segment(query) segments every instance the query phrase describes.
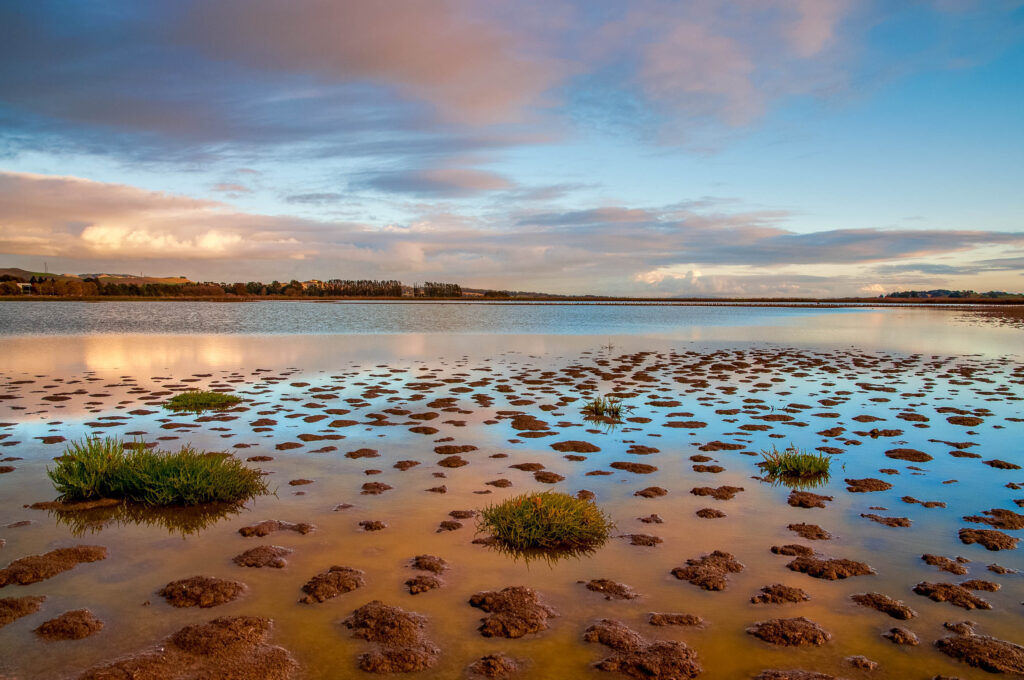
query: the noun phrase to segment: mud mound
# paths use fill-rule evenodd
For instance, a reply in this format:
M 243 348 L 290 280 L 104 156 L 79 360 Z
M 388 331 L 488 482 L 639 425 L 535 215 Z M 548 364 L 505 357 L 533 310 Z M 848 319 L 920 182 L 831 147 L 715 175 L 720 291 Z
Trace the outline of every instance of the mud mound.
M 847 484 L 847 491 L 857 493 L 884 491 L 892 488 L 893 484 L 874 478 L 867 478 L 863 479 L 844 479 Z
M 886 457 L 893 459 L 914 462 L 927 462 L 933 460 L 932 456 L 924 452 L 910 448 L 894 448 L 885 452 Z
M 233 562 L 239 566 L 257 568 L 262 568 L 266 567 L 275 568 L 281 568 L 285 567 L 287 563 L 284 558 L 292 553 L 294 550 L 279 546 L 257 546 L 238 555 L 233 558 Z
M 374 649 L 359 656 L 359 666 L 363 671 L 377 673 L 413 672 L 428 669 L 437 663 L 440 651 L 425 635 L 426 618 L 419 614 L 407 612 L 397 607 L 389 606 L 375 600 L 355 610 L 342 624 L 353 630 L 353 636 L 374 644 Z
M 25 597 L 0 598 L 0 628 L 20 618 L 39 611 L 46 598 L 45 596 L 23 596 Z
M 924 554 L 921 558 L 926 564 L 936 567 L 941 570 L 958 575 L 963 575 L 967 574 L 967 569 L 958 562 L 946 557 L 929 554 Z
M 599 452 L 601 449 L 595 445 L 586 442 L 575 440 L 567 440 L 569 441 L 558 442 L 550 444 L 551 448 L 559 452 L 566 453 L 592 453 Z
M 172 606 L 181 608 L 197 606 L 201 608 L 208 608 L 220 605 L 234 600 L 246 590 L 245 585 L 237 581 L 203 576 L 196 576 L 169 583 L 157 593 L 166 599 Z
M 788 497 L 787 502 L 790 506 L 804 508 L 825 508 L 825 502 L 832 501 L 834 497 L 822 495 L 812 493 L 812 492 L 793 490 Z
M 85 638 L 95 634 L 102 630 L 104 624 L 87 609 L 79 609 L 66 612 L 55 618 L 45 622 L 33 631 L 43 639 L 52 641 L 65 640 L 76 640 Z
M 356 589 L 364 585 L 364 571 L 336 565 L 326 571 L 316 575 L 302 586 L 302 591 L 307 594 L 299 600 L 300 603 L 311 604 L 328 600 Z
M 678 680 L 684 678 L 696 678 L 703 670 L 698 661 L 696 652 L 683 643 L 674 641 L 649 641 L 617 620 L 603 619 L 585 630 L 584 637 L 585 642 L 595 642 L 611 648 L 615 653 L 594 665 L 600 670 L 619 673 L 631 678 L 659 680 Z
M 264 537 L 277 531 L 287 530 L 296 532 L 303 535 L 308 534 L 315 530 L 315 526 L 311 524 L 302 522 L 296 523 L 278 520 L 266 520 L 254 525 L 240 528 L 238 533 L 245 537 Z
M 414 557 L 409 565 L 414 569 L 431 572 L 436 574 L 440 574 L 448 568 L 447 562 L 443 558 L 425 554 Z
M 770 549 L 773 554 L 789 556 L 809 556 L 815 554 L 812 548 L 798 544 L 787 544 L 780 546 L 772 546 Z
M 802 646 L 811 645 L 818 646 L 823 645 L 831 639 L 831 634 L 822 628 L 816 623 L 804 617 L 795 618 L 780 618 L 756 623 L 746 629 L 747 633 L 771 644 L 783 646 Z
M 1024 529 L 1024 514 L 1020 514 L 1010 510 L 1004 509 L 992 509 L 981 512 L 982 516 L 965 516 L 964 521 L 987 524 L 997 529 L 1010 530 L 1017 530 Z
M 621 536 L 630 539 L 630 544 L 636 546 L 654 547 L 659 544 L 663 543 L 663 539 L 657 536 L 642 534 L 630 534 Z
M 710 554 L 697 558 L 691 558 L 687 560 L 687 566 L 674 568 L 671 572 L 677 579 L 684 580 L 705 590 L 717 591 L 726 590 L 728 573 L 739 573 L 744 569 L 744 565 L 735 560 L 734 556 L 729 553 L 716 550 Z
M 703 508 L 695 512 L 696 516 L 703 519 L 710 519 L 723 518 L 727 516 L 726 513 L 716 509 L 710 508 Z
M 771 585 L 763 586 L 758 594 L 750 598 L 751 603 L 758 604 L 774 604 L 793 603 L 810 600 L 810 596 L 800 588 L 792 587 L 781 584 L 773 584 Z
M 615 582 L 608 579 L 594 579 L 584 584 L 588 590 L 604 594 L 606 600 L 629 600 L 638 598 L 639 596 L 632 588 L 627 585 Z
M 990 551 L 1009 550 L 1016 549 L 1019 538 L 1013 537 L 998 530 L 970 529 L 965 529 L 959 530 L 959 538 L 965 544 L 970 544 L 977 543 L 983 546 Z
M 230 678 L 234 680 L 286 680 L 293 677 L 299 666 L 284 648 L 267 644 L 272 621 L 264 618 L 242 616 L 218 618 L 204 624 L 185 627 L 171 636 L 165 644 L 153 651 L 147 651 L 89 671 L 80 676 L 78 680 L 119 680 L 123 678 L 144 678 L 148 680 L 193 680 L 199 678 Z
M 652 465 L 629 462 L 617 462 L 610 463 L 611 468 L 638 474 L 650 474 L 659 470 L 657 467 Z
M 70 548 L 60 548 L 41 555 L 30 555 L 11 562 L 6 568 L 0 570 L 0 588 L 11 584 L 24 585 L 36 583 L 50 578 L 73 568 L 80 563 L 89 563 L 105 559 L 108 553 L 106 547 L 96 546 L 77 546 Z
M 788 529 L 796 533 L 802 538 L 809 540 L 828 540 L 832 538 L 831 534 L 816 524 L 798 523 L 794 523 L 787 526 Z
M 915 646 L 919 644 L 918 636 L 914 632 L 902 627 L 894 627 L 881 636 L 898 645 Z
M 649 498 L 661 497 L 667 495 L 668 491 L 662 487 L 652 486 L 635 492 L 634 496 Z
M 862 513 L 860 516 L 885 526 L 896 528 L 907 528 L 911 526 L 911 522 L 908 518 L 902 517 L 888 517 L 882 516 L 872 513 Z
M 498 679 L 508 677 L 520 669 L 521 664 L 514 659 L 501 654 L 491 654 L 480 658 L 472 663 L 466 670 L 471 678 L 475 677 L 479 677 L 491 679 Z
M 909 608 L 901 601 L 895 600 L 883 594 L 876 593 L 851 594 L 851 598 L 856 604 L 882 612 L 893 618 L 900 620 L 908 620 L 916 616 L 916 612 Z
M 985 600 L 979 597 L 963 586 L 950 583 L 939 583 L 921 582 L 914 586 L 913 591 L 936 602 L 946 602 L 969 610 L 978 609 L 991 609 L 991 605 Z
M 682 613 L 661 613 L 653 612 L 649 614 L 648 624 L 655 626 L 701 626 L 705 621 L 700 617 L 695 615 Z
M 745 491 L 743 487 L 725 486 L 721 486 L 716 488 L 712 487 L 698 487 L 691 489 L 691 494 L 698 496 L 709 496 L 718 500 L 731 500 L 737 493 Z
M 809 556 L 800 556 L 786 565 L 791 570 L 807 574 L 813 577 L 828 580 L 839 580 L 854 576 L 875 574 L 874 570 L 868 565 L 862 562 L 848 559 L 832 559 Z
M 1013 643 L 982 635 L 966 634 L 941 639 L 935 642 L 936 647 L 945 654 L 953 658 L 991 673 L 1002 673 L 1024 675 L 1024 647 Z
M 530 633 L 536 633 L 548 628 L 547 618 L 558 615 L 553 609 L 541 603 L 535 590 L 522 586 L 513 586 L 497 591 L 483 591 L 475 594 L 469 599 L 469 604 L 491 614 L 481 620 L 482 624 L 478 629 L 484 637 L 518 638 Z

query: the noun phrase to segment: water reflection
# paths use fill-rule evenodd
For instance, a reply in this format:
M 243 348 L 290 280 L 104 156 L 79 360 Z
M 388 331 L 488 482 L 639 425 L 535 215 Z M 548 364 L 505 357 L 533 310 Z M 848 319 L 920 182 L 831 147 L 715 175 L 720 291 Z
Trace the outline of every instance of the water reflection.
M 782 486 L 794 490 L 807 490 L 820 488 L 828 485 L 830 478 L 830 473 L 824 473 L 814 476 L 783 475 L 769 475 L 755 478 L 768 483 L 774 487 Z
M 523 562 L 528 569 L 532 564 L 546 564 L 550 570 L 558 563 L 570 559 L 579 561 L 585 558 L 592 558 L 606 542 L 606 540 L 586 548 L 564 549 L 520 549 L 512 547 L 496 539 L 490 537 L 484 540 L 484 544 L 492 551 L 510 559 L 514 562 Z
M 117 505 L 80 510 L 71 510 L 55 508 L 49 509 L 49 513 L 59 527 L 65 527 L 76 537 L 99 533 L 105 528 L 135 525 L 164 529 L 170 534 L 178 534 L 183 538 L 190 535 L 196 535 L 225 518 L 239 514 L 244 507 L 244 503 L 213 503 L 189 506 L 155 507 L 131 503 L 121 503 Z

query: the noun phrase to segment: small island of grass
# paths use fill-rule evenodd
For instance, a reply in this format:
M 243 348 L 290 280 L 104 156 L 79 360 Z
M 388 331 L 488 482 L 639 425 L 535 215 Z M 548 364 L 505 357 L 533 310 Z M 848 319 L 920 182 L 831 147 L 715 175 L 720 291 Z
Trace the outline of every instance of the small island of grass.
M 204 410 L 219 410 L 229 408 L 236 405 L 243 400 L 237 396 L 227 393 L 208 391 L 191 390 L 174 395 L 164 406 L 171 410 L 200 412 Z
M 538 550 L 583 551 L 598 547 L 606 541 L 614 523 L 591 501 L 556 492 L 543 492 L 523 494 L 486 508 L 481 513 L 478 528 L 478 532 L 488 532 L 503 546 L 516 550 Z
M 774 446 L 769 450 L 764 450 L 761 454 L 763 459 L 758 465 L 766 472 L 769 479 L 780 481 L 788 485 L 813 485 L 817 482 L 823 482 L 829 479 L 831 459 L 828 455 L 811 453 L 804 451 L 792 446 L 780 451 Z
M 79 501 L 104 498 L 124 500 L 149 506 L 192 505 L 215 502 L 237 503 L 270 492 L 259 470 L 246 467 L 241 461 L 225 453 L 201 451 L 187 445 L 175 452 L 149 450 L 141 443 L 127 444 L 116 438 L 92 438 L 70 444 L 53 469 L 47 468 L 47 474 L 64 501 Z

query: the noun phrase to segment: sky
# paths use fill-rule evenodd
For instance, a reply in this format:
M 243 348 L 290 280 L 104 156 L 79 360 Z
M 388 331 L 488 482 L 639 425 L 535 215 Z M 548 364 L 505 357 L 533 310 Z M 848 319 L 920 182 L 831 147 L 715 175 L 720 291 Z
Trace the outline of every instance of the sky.
M 1024 292 L 1024 0 L 389 0 L 385 2 L 344 0 L 0 0 L 0 266 L 71 273 L 128 273 L 222 281 L 360 278 L 456 282 L 466 287 L 641 296 L 871 296 L 899 290 L 941 288 Z

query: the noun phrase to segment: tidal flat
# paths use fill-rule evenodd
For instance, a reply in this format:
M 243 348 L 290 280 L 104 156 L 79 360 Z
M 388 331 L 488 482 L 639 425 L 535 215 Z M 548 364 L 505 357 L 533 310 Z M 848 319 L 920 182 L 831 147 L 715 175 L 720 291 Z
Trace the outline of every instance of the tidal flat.
M 101 332 L 107 305 L 68 304 L 64 320 L 21 303 L 0 309 L 0 602 L 0 678 L 102 678 L 143 666 L 160 678 L 196 668 L 232 668 L 238 677 L 357 678 L 388 671 L 414 671 L 425 677 L 595 678 L 647 677 L 656 666 L 668 677 L 741 678 L 797 669 L 846 678 L 991 677 L 992 670 L 1023 674 L 1024 563 L 1018 543 L 1024 528 L 1024 359 L 1020 331 L 952 310 L 771 310 L 555 306 L 519 307 L 354 305 L 130 305 L 136 331 Z M 227 452 L 262 472 L 274 493 L 236 504 L 153 509 L 117 502 L 76 509 L 60 506 L 46 472 L 72 442 L 91 436 Z M 508 498 L 544 490 L 592 498 L 616 525 L 608 542 L 591 551 L 566 555 L 509 551 L 476 530 L 479 511 Z M 761 470 L 762 451 L 791 447 L 830 456 L 830 476 L 813 484 L 788 485 Z M 195 388 L 233 394 L 243 401 L 215 412 L 173 412 L 163 407 L 172 396 Z M 611 395 L 625 406 L 619 419 L 588 419 L 587 402 Z M 193 324 L 204 333 L 176 335 L 166 327 L 177 313 L 179 330 Z M 990 652 L 989 670 L 960 659 Z M 295 332 L 316 317 L 316 334 Z

